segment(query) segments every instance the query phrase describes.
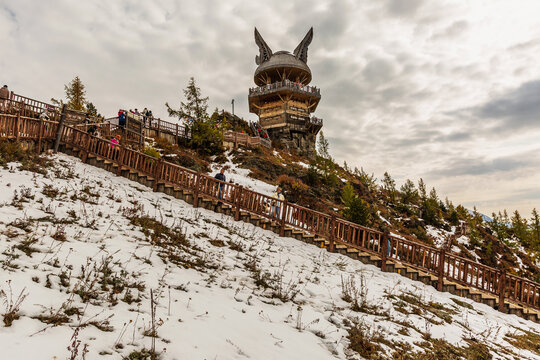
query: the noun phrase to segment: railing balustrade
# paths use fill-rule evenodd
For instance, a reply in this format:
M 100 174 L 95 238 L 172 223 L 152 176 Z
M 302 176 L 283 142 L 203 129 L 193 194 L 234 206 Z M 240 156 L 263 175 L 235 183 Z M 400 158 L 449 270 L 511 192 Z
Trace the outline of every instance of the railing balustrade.
M 398 236 L 388 234 L 294 204 L 244 188 L 239 185 L 220 181 L 214 178 L 147 155 L 110 142 L 69 126 L 64 126 L 61 136 L 61 141 L 88 154 L 92 154 L 116 163 L 123 169 L 130 169 L 154 178 L 154 181 L 171 185 L 178 188 L 192 191 L 195 196 L 203 196 L 229 205 L 239 211 L 245 211 L 268 219 L 283 230 L 285 226 L 302 230 L 329 239 L 338 244 L 343 244 L 361 251 L 378 255 L 384 261 L 389 260 L 399 262 L 445 279 L 493 294 L 516 303 L 536 309 L 540 309 L 540 284 L 461 257 L 455 254 Z M 58 126 L 56 122 L 17 115 L 0 114 L 0 136 L 5 138 L 50 140 L 55 138 Z
M 249 90 L 249 96 L 269 93 L 277 91 L 284 89 L 292 89 L 298 92 L 303 92 L 309 94 L 320 96 L 320 89 L 314 86 L 304 85 L 287 80 L 285 80 L 251 88 Z

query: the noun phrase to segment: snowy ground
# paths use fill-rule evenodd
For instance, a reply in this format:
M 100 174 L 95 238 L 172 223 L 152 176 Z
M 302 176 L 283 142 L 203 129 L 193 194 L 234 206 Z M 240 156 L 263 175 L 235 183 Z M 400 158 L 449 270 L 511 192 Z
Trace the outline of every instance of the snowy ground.
M 377 268 L 258 228 L 209 211 L 196 209 L 185 203 L 99 169 L 83 164 L 76 158 L 59 155 L 57 168 L 47 176 L 16 170 L 16 163 L 0 171 L 0 254 L 0 288 L 3 294 L 0 314 L 5 317 L 20 293 L 25 296 L 10 327 L 0 327 L 1 359 L 65 359 L 71 357 L 68 348 L 76 331 L 80 345 L 78 359 L 86 345 L 86 359 L 119 359 L 133 352 L 151 348 L 152 336 L 150 289 L 156 298 L 156 348 L 165 359 L 355 359 L 360 357 L 348 350 L 347 328 L 354 323 L 374 339 L 382 337 L 388 341 L 381 346 L 390 354 L 397 348 L 391 341 L 401 341 L 420 351 L 423 340 L 442 337 L 452 344 L 467 345 L 466 338 L 489 345 L 495 359 L 540 359 L 540 355 L 511 347 L 506 334 L 521 334 L 523 330 L 540 333 L 540 325 L 497 312 L 485 305 L 452 296 L 394 274 L 380 272 Z M 235 169 L 229 177 L 248 185 L 245 174 Z M 152 218 L 175 230 L 164 235 Z M 344 292 L 359 304 L 344 301 Z M 189 246 L 178 235 L 185 234 Z M 256 184 L 257 191 L 263 191 L 262 184 Z

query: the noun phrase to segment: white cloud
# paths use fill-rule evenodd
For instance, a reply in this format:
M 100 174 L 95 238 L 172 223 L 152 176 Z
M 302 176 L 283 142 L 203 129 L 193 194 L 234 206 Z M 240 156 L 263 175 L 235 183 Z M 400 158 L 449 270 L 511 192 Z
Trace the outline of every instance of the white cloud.
M 422 177 L 455 202 L 478 205 L 479 210 L 489 213 L 504 206 L 526 212 L 536 205 L 522 194 L 512 203 L 516 188 L 534 189 L 529 178 L 539 178 L 540 169 L 529 167 L 526 179 L 520 173 L 527 165 L 506 170 L 502 178 L 476 171 L 448 177 L 453 165 L 466 163 L 470 159 L 506 159 L 513 144 L 522 144 L 524 154 L 539 142 L 540 135 L 521 121 L 522 132 L 493 133 L 488 131 L 499 120 L 478 112 L 475 117 L 461 116 L 466 109 L 481 109 L 486 104 L 497 110 L 497 101 L 507 99 L 504 105 L 520 104 L 519 100 L 504 95 L 517 94 L 523 84 L 539 80 L 540 30 L 540 3 L 535 0 L 523 1 L 518 5 L 501 0 L 471 2 L 439 1 L 359 1 L 347 0 L 276 2 L 202 0 L 195 2 L 165 0 L 145 1 L 12 1 L 0 0 L 0 82 L 9 84 L 11 89 L 39 99 L 62 96 L 64 85 L 78 74 L 87 86 L 88 97 L 104 114 L 113 115 L 120 108 L 150 107 L 158 116 L 166 117 L 164 103 L 176 104 L 190 76 L 195 77 L 204 94 L 210 96 L 210 107 L 230 108 L 231 99 L 235 98 L 235 113 L 254 119 L 247 109 L 247 89 L 253 85 L 254 57 L 258 51 L 253 39 L 253 27 L 257 26 L 272 49 L 292 51 L 312 25 L 315 32 L 308 59 L 313 75 L 313 83 L 322 89 L 322 100 L 315 114 L 325 120 L 324 131 L 331 141 L 331 150 L 336 158 L 379 174 L 388 171 L 400 181 Z M 512 116 L 505 112 L 505 123 L 512 127 Z

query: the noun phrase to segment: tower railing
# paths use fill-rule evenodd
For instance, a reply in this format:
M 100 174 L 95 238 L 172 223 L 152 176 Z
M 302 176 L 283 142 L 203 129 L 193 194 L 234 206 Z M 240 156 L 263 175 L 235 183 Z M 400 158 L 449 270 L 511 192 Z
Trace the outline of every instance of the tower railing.
M 320 96 L 320 89 L 314 86 L 305 85 L 295 82 L 288 80 L 282 80 L 271 84 L 267 84 L 262 86 L 250 88 L 249 91 L 249 96 L 269 93 L 277 91 L 284 89 L 292 89 L 296 91 Z

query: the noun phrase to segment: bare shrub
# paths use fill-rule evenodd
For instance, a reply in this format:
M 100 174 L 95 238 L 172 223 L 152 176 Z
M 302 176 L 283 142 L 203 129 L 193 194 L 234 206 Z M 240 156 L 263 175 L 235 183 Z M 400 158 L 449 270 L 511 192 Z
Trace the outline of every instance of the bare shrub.
M 3 314 L 3 321 L 6 327 L 10 327 L 14 321 L 20 318 L 20 307 L 28 295 L 28 292 L 26 292 L 26 287 L 22 289 L 18 296 L 14 298 L 14 294 L 11 285 L 11 280 L 6 283 L 8 283 L 8 289 L 7 293 L 2 289 L 0 292 L 0 298 L 3 298 L 3 302 L 5 306 L 5 310 Z

